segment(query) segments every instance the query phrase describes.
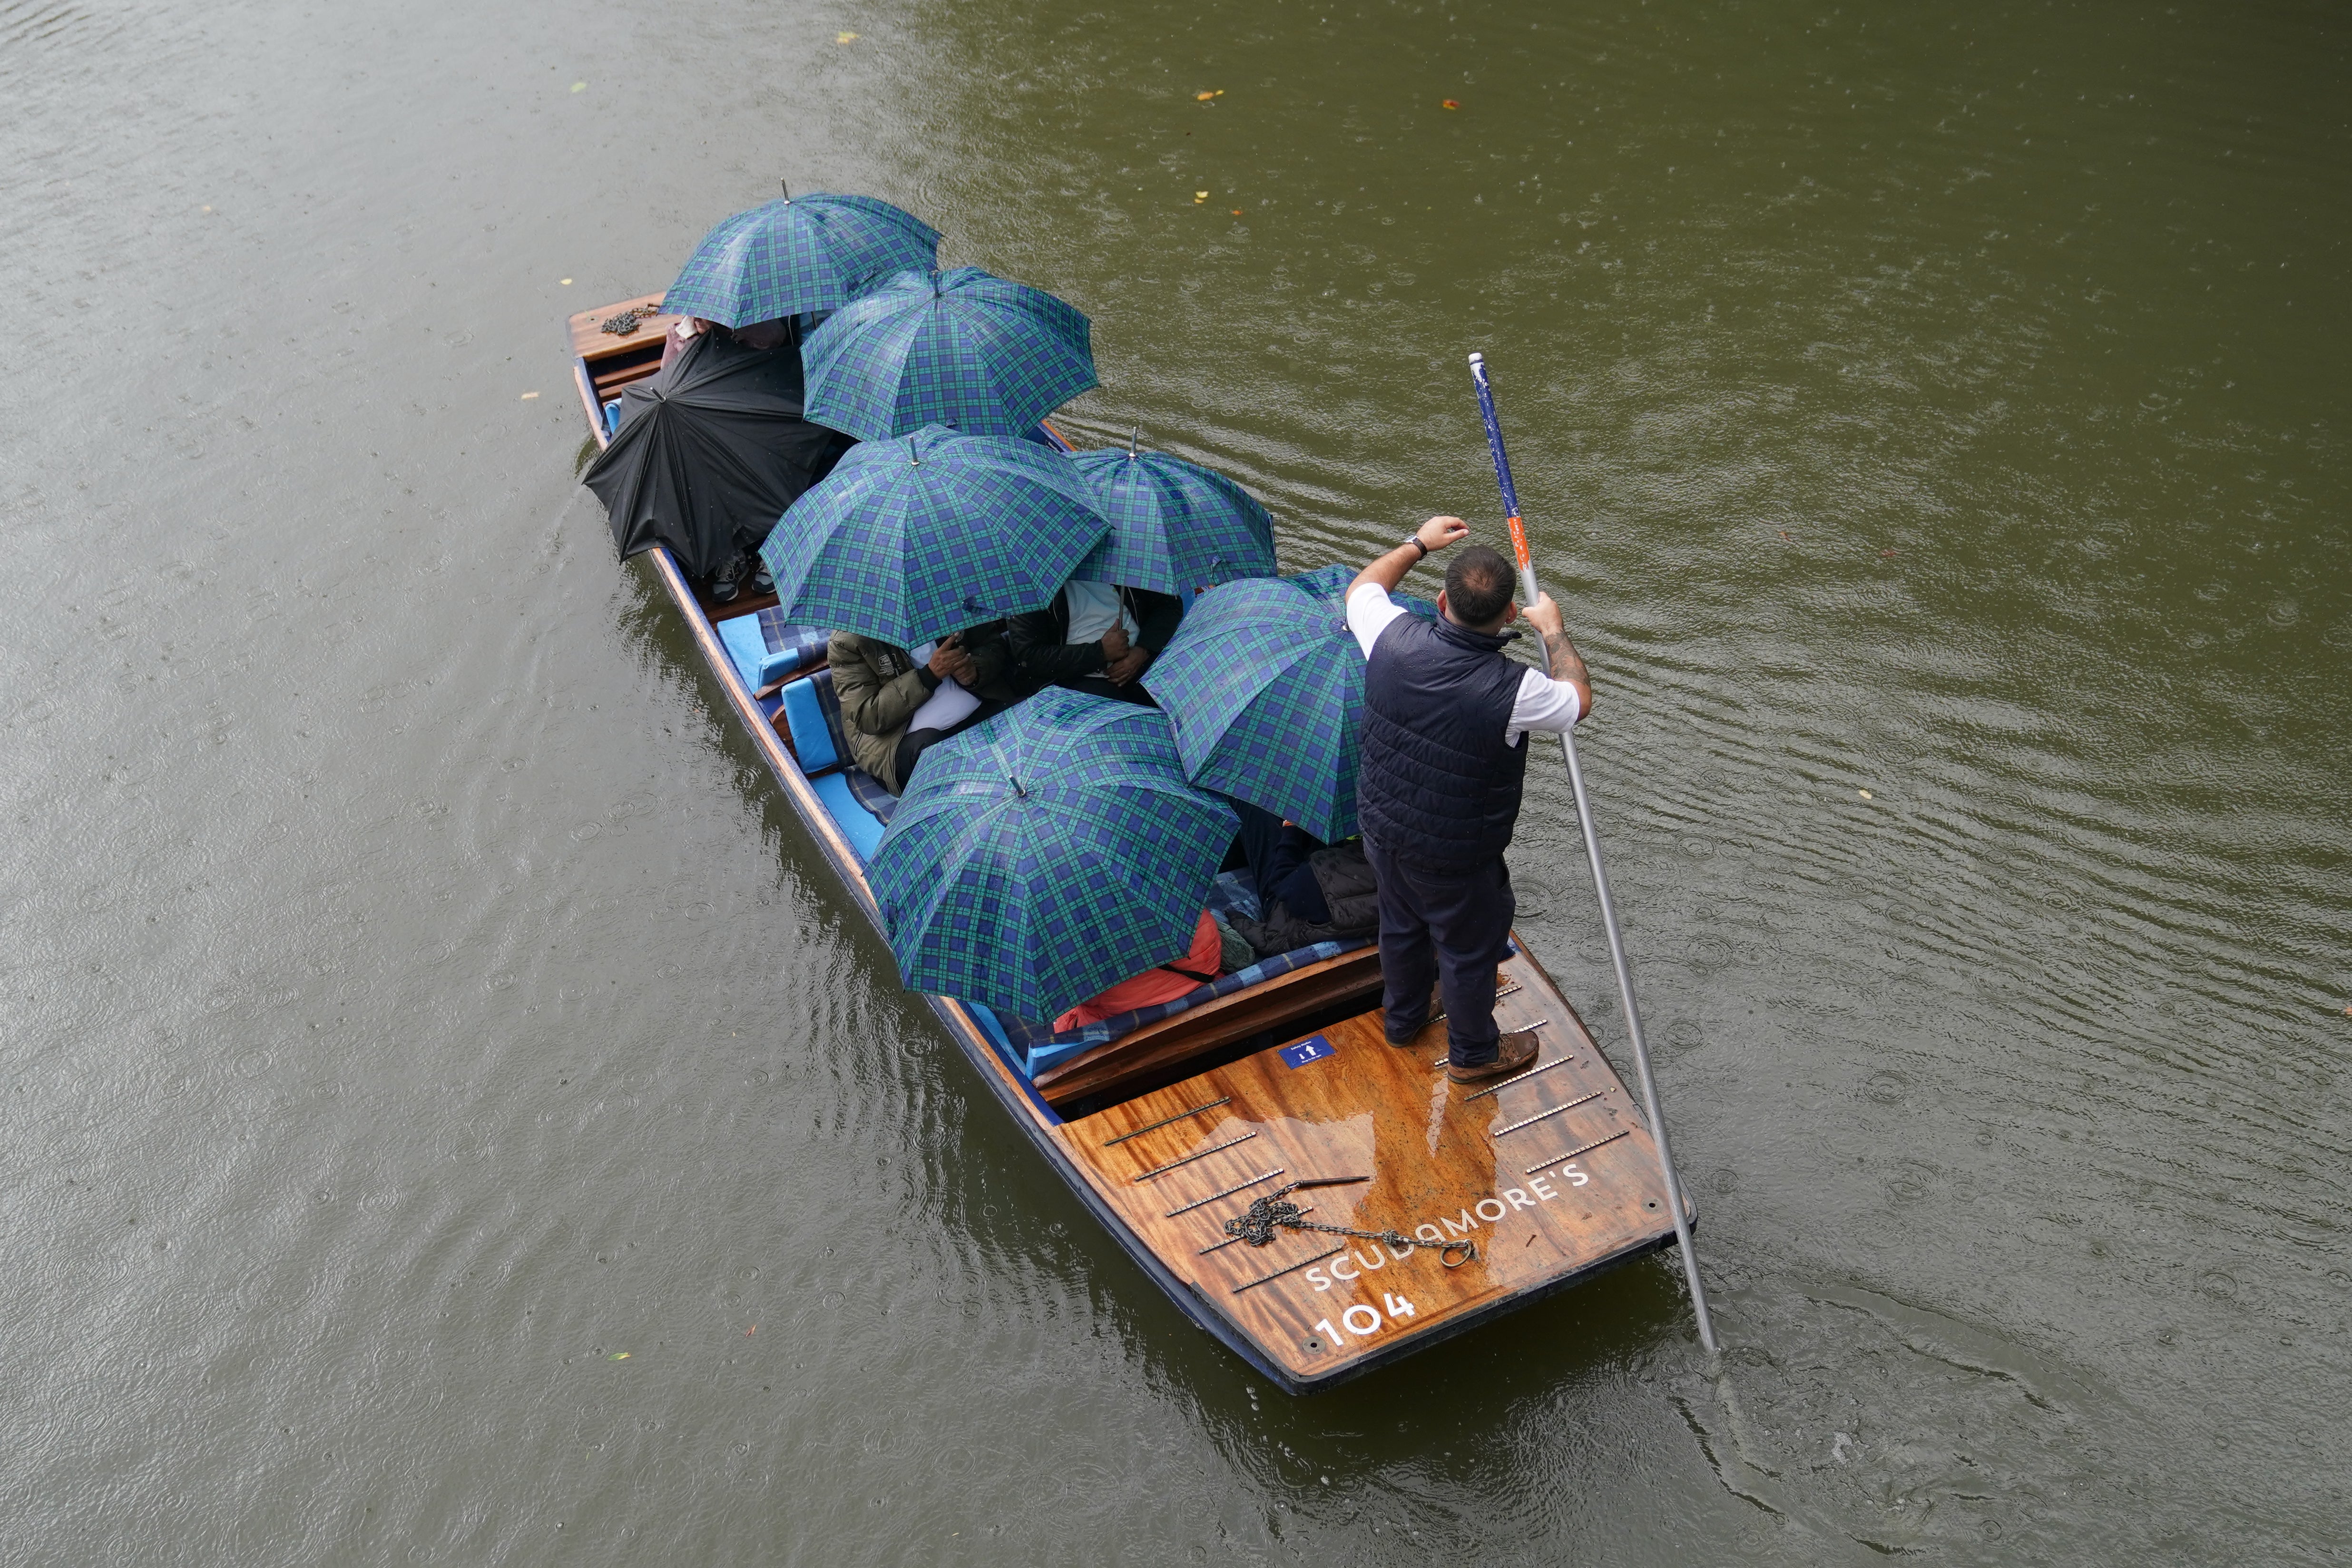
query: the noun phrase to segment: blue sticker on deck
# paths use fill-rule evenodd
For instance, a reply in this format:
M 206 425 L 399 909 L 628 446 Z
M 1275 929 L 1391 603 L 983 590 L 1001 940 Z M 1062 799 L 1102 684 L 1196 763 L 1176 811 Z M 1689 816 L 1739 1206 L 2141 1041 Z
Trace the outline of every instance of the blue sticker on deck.
M 1334 1055 L 1336 1050 L 1326 1036 L 1318 1034 L 1297 1044 L 1283 1047 L 1279 1054 L 1284 1062 L 1290 1068 L 1295 1069 Z

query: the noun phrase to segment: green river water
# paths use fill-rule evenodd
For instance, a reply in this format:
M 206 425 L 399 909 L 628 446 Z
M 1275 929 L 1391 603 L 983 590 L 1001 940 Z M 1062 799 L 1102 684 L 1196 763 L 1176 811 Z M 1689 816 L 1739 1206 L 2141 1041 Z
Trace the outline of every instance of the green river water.
M 538 1563 L 2316 1563 L 2347 1551 L 2352 1110 L 2352 26 L 2329 5 L 1136 3 L 1108 8 L 877 0 L 492 5 L 0 0 L 0 266 L 18 347 L 1 389 L 1 1123 L 0 1559 L 15 1564 Z M 1358 561 L 1439 510 L 1500 531 L 1464 354 L 1489 354 L 1536 542 L 1601 694 L 1582 744 L 1724 1340 L 1725 1378 L 1707 1380 L 1671 1262 L 1646 1262 L 1322 1397 L 1286 1399 L 1186 1323 L 1012 1128 L 814 855 L 647 571 L 616 564 L 582 459 L 562 318 L 666 284 L 703 230 L 787 179 L 898 200 L 947 232 L 945 255 L 1053 289 L 1091 315 L 1103 385 L 1066 411 L 1079 443 L 1144 439 L 1236 476 L 1275 510 L 1286 569 Z M 1539 757 L 1513 860 L 1528 935 L 1613 1049 L 1622 1037 L 1565 784 Z

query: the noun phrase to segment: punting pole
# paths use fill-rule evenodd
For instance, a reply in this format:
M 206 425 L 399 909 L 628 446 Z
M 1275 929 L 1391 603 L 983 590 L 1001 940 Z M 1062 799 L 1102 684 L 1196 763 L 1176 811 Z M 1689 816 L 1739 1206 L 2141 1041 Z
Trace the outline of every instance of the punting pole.
M 1640 1080 L 1703 1346 L 1711 1357 L 1719 1353 L 1687 1221 L 1682 1188 L 1671 1155 L 1624 950 L 1571 727 L 1561 734 L 1566 769 L 1570 781 Z M 1525 602 L 1531 605 L 1540 596 L 1483 355 L 1473 352 L 1468 361 L 1507 515 Z

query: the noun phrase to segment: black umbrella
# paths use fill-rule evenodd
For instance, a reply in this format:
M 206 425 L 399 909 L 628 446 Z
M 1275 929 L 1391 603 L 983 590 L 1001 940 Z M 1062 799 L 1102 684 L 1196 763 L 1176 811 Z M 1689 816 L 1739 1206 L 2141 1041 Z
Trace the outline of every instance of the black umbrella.
M 625 558 L 658 544 L 669 548 L 688 577 L 706 577 L 760 545 L 787 507 L 827 472 L 850 443 L 847 437 L 803 419 L 803 375 L 797 349 L 752 350 L 708 331 L 698 335 L 667 370 L 624 390 L 617 436 L 584 474 L 583 482 L 605 503 L 617 548 Z

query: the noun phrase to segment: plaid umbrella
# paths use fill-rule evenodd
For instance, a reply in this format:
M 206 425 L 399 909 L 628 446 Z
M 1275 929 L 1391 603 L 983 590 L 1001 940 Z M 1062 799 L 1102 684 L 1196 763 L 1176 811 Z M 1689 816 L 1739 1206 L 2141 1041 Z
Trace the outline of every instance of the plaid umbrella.
M 1119 981 L 1184 954 L 1238 821 L 1226 803 L 1184 782 L 1165 716 L 1152 709 L 1091 694 L 1050 688 L 1008 711 L 927 750 L 867 871 L 904 983 L 908 989 L 976 1001 L 1024 1019 L 1048 1020 Z
M 1066 458 L 1037 444 L 929 426 L 911 435 L 853 446 L 827 478 L 793 502 L 760 550 L 791 623 L 855 632 L 908 648 L 973 624 L 1047 607 L 1077 562 L 1107 534 L 1107 525 Z
M 1214 584 L 1243 578 L 1272 577 L 1276 570 L 1270 516 L 1263 506 L 1225 476 L 1158 452 L 1130 449 L 1097 449 L 1076 456 L 1072 462 L 1094 487 L 1097 506 L 1111 523 L 1113 533 L 1073 574 L 1077 579 L 1118 584 L 1186 597 Z
M 935 265 L 940 234 L 902 210 L 873 197 L 814 194 L 774 201 L 728 218 L 706 237 L 662 300 L 663 311 L 697 316 L 731 327 L 841 308 L 890 274 L 908 268 L 928 269 Z
M 1193 782 L 1278 814 L 1328 842 L 1357 832 L 1356 785 L 1365 661 L 1344 619 L 1344 596 L 1355 572 L 1334 565 L 1289 577 L 1237 581 L 1213 587 L 1195 599 L 1174 637 L 1141 679 L 1168 714 L 1187 775 Z M 1397 594 L 1392 600 L 1413 613 L 1434 618 L 1433 604 Z
M 1023 436 L 1054 408 L 1097 384 L 1086 316 L 1049 294 L 967 267 L 938 274 L 900 273 L 835 313 L 803 345 L 809 419 L 866 440 L 887 438 L 937 422 L 976 435 Z

